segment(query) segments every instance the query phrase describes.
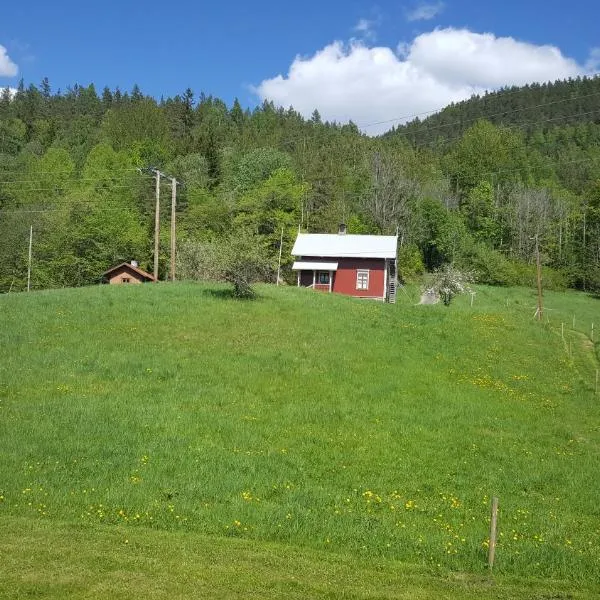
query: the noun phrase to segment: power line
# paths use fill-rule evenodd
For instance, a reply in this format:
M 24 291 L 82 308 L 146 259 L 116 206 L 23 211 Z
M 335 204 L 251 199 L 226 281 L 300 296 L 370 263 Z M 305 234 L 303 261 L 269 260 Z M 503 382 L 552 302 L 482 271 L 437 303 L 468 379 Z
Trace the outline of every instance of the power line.
M 18 190 L 11 190 L 7 189 L 4 191 L 11 192 L 35 192 L 33 191 L 42 192 L 56 192 L 58 191 L 63 192 L 76 193 L 78 190 L 70 189 L 64 189 L 64 186 L 60 184 L 54 185 L 49 185 L 45 187 L 31 188 L 27 187 L 23 187 Z M 118 185 L 120 186 L 112 186 L 111 189 L 140 189 L 136 186 Z
M 72 170 L 65 170 L 43 171 L 39 171 L 35 170 L 33 174 L 68 174 L 73 175 L 76 173 Z M 141 168 L 127 168 L 122 170 L 116 170 L 117 173 L 127 173 L 136 171 L 141 174 Z
M 522 130 L 526 125 L 536 125 L 544 123 L 548 123 L 564 119 L 586 116 L 600 112 L 600 108 L 582 113 L 572 113 L 565 115 L 543 119 L 535 121 L 527 121 L 520 123 L 507 123 L 509 124 L 499 123 L 505 127 Z M 396 132 L 392 134 L 401 137 L 406 137 L 417 136 L 419 131 L 423 131 L 430 138 L 429 132 L 435 131 L 457 124 L 453 123 L 432 127 L 428 129 L 417 130 L 417 132 L 410 132 L 406 131 Z M 462 138 L 464 134 L 464 129 L 459 134 L 453 137 L 448 137 L 444 138 L 443 142 L 451 142 Z M 459 122 L 463 125 L 477 122 L 486 118 L 483 116 Z M 420 144 L 413 143 L 414 147 L 429 147 L 432 141 L 427 141 Z M 505 115 L 510 113 L 501 113 Z
M 115 180 L 115 178 L 105 177 L 107 178 L 76 178 L 65 180 L 64 183 L 65 185 L 71 183 L 88 182 L 101 183 L 105 182 L 109 183 Z M 0 184 L 27 183 L 39 183 L 41 180 L 32 178 L 30 179 L 8 180 L 0 180 Z M 147 175 L 140 176 L 147 179 L 151 179 L 151 176 Z
M 62 207 L 58 208 L 30 209 L 0 209 L 0 214 L 29 214 L 53 212 L 68 212 L 71 207 Z M 116 207 L 108 208 L 99 208 L 94 212 L 128 212 L 135 215 L 142 216 L 139 212 L 134 210 L 135 209 L 125 207 L 121 208 Z
M 109 202 L 100 200 L 84 199 L 72 201 L 64 198 L 52 202 L 52 206 L 58 205 L 62 208 L 26 209 L 0 209 L 0 213 L 14 213 L 29 212 L 33 213 L 46 212 L 61 210 L 75 209 L 83 205 L 87 208 L 94 208 L 98 211 L 109 210 L 128 210 L 135 211 L 135 208 L 124 206 L 115 206 L 116 202 Z M 493 177 L 498 175 L 526 170 L 531 171 L 542 170 L 547 168 L 567 165 L 593 163 L 600 161 L 600 156 L 595 157 L 589 157 L 564 161 L 551 160 L 543 164 L 530 164 L 515 168 L 505 169 L 500 169 L 482 172 L 481 175 Z M 340 179 L 340 175 L 332 175 L 329 177 L 316 179 L 313 183 L 318 183 L 331 180 Z M 360 197 L 364 194 L 345 191 L 343 196 L 347 198 L 356 197 Z M 437 179 L 430 179 L 426 182 L 432 184 L 447 182 L 449 178 L 441 178 Z M 138 210 L 135 214 L 140 214 Z
M 63 206 L 59 208 L 27 209 L 0 209 L 1 214 L 39 213 L 65 211 L 79 207 L 83 203 L 88 204 L 87 208 L 95 208 L 96 212 L 104 212 L 121 211 L 130 212 L 139 216 L 143 215 L 134 208 L 125 206 L 119 207 L 107 203 L 99 206 L 88 206 L 93 202 L 90 200 L 83 200 L 74 202 L 56 202 L 52 204 L 62 204 Z M 566 165 L 591 163 L 600 161 L 600 156 L 566 161 L 555 161 L 544 164 L 536 165 L 528 165 L 521 168 L 501 169 L 480 173 L 484 176 L 495 176 L 506 173 L 518 172 L 524 169 L 533 170 L 541 170 L 550 167 L 562 166 Z M 358 192 L 354 193 L 347 191 L 343 193 L 345 198 L 359 198 L 365 195 Z M 448 178 L 438 178 L 440 179 L 427 180 L 428 184 L 448 183 Z M 338 179 L 339 175 L 333 175 L 326 180 Z M 325 179 L 321 178 L 313 183 L 321 182 Z
M 457 125 L 463 126 L 467 124 L 476 122 L 483 119 L 499 116 L 507 116 L 512 114 L 562 103 L 570 102 L 591 97 L 600 96 L 600 92 L 596 93 L 588 94 L 568 98 L 532 106 L 503 111 L 498 113 L 484 113 L 471 119 L 455 121 L 434 126 L 430 126 L 426 125 L 413 131 L 395 131 L 393 135 L 400 137 L 407 137 L 420 135 Z M 572 113 L 555 117 L 540 120 L 521 123 L 509 123 L 508 126 L 513 127 L 520 128 L 526 125 L 540 124 L 568 118 L 585 116 L 597 112 L 600 108 L 592 111 L 588 111 L 584 113 Z M 287 145 L 301 142 L 295 138 L 290 140 L 280 140 L 278 144 Z M 388 121 L 382 121 L 360 126 L 363 128 L 397 120 L 393 119 Z M 413 147 L 429 147 L 431 142 L 425 142 L 420 144 L 413 143 Z M 452 138 L 445 138 L 444 142 L 450 142 L 463 136 L 463 131 L 459 135 Z M 414 117 L 419 116 L 415 113 Z M 514 93 L 521 91 L 517 90 Z
M 540 104 L 502 112 L 483 115 L 477 118 L 485 118 L 515 113 L 558 104 L 593 97 L 600 96 L 600 92 L 576 96 Z M 439 108 L 431 111 L 427 111 L 390 119 L 359 125 L 357 127 L 364 129 L 375 126 L 394 122 L 402 120 L 414 119 L 427 114 L 436 114 L 446 109 L 453 108 L 459 104 L 468 102 L 470 100 L 464 100 L 459 103 Z M 452 123 L 443 125 L 444 127 L 462 123 L 465 121 L 457 121 Z M 523 91 L 520 89 L 510 93 L 517 93 Z M 481 100 L 485 100 L 484 96 Z
M 454 108 L 473 100 L 473 96 L 471 98 L 452 103 L 432 110 L 376 122 L 368 123 L 364 125 L 357 125 L 357 127 L 366 128 L 373 126 L 392 122 L 405 119 L 413 119 L 424 115 L 428 115 L 438 113 L 448 108 Z M 515 95 L 523 92 L 523 88 L 519 88 L 511 91 L 505 90 L 499 90 L 490 92 L 488 89 L 483 95 L 478 94 L 477 99 L 482 102 L 486 102 L 491 98 L 505 97 Z M 569 101 L 574 99 L 597 95 L 596 93 L 568 98 L 563 101 Z M 552 104 L 552 102 L 547 104 Z

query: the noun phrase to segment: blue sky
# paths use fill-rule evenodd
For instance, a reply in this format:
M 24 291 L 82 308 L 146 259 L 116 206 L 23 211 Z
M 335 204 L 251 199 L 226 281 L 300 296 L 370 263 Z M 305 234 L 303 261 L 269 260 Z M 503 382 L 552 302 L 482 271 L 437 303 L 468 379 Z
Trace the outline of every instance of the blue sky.
M 265 97 L 285 105 L 292 104 L 305 114 L 317 106 L 325 117 L 343 120 L 350 118 L 361 124 L 429 110 L 481 90 L 509 84 L 596 72 L 600 66 L 599 31 L 600 3 L 589 0 L 506 0 L 492 3 L 470 0 L 383 1 L 375 3 L 357 1 L 249 2 L 123 2 L 106 1 L 102 4 L 69 1 L 43 2 L 36 0 L 25 3 L 8 2 L 0 11 L 0 86 L 16 86 L 20 77 L 35 84 L 47 75 L 54 90 L 76 83 L 130 89 L 134 83 L 153 96 L 178 94 L 187 87 L 232 101 L 236 95 L 244 105 L 253 105 Z

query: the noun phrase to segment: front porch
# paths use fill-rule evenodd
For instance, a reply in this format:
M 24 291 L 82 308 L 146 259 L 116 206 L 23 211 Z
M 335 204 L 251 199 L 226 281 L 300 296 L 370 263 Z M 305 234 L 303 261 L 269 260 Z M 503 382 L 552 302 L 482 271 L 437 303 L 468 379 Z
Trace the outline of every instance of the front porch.
M 297 271 L 297 283 L 298 287 L 309 287 L 313 289 L 332 293 L 335 274 L 338 268 L 338 263 L 324 262 L 317 262 L 299 261 L 294 263 L 292 269 Z

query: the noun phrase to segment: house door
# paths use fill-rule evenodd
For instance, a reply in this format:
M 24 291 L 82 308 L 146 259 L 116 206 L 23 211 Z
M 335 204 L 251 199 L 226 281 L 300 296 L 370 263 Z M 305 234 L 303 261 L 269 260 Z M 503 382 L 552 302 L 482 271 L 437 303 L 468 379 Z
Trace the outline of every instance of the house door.
M 313 271 L 300 271 L 300 286 L 303 287 L 311 287 L 313 284 Z

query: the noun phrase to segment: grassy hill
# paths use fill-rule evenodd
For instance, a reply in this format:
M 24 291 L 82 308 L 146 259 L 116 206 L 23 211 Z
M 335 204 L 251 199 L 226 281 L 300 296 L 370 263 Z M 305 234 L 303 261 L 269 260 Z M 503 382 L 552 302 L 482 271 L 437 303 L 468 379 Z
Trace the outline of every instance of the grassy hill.
M 548 323 L 534 322 L 535 294 L 521 289 L 479 288 L 473 307 L 465 297 L 448 307 L 415 307 L 416 291 L 409 290 L 392 306 L 286 288 L 261 287 L 258 301 L 236 302 L 219 286 L 175 285 L 88 288 L 0 296 L 0 338 L 4 354 L 0 367 L 0 527 L 8 567 L 0 577 L 0 596 L 91 597 L 191 597 L 200 590 L 210 597 L 431 597 L 589 597 L 600 592 L 600 526 L 595 484 L 600 465 L 600 397 L 593 394 L 599 347 L 590 340 L 592 321 L 600 328 L 599 300 L 579 293 L 546 294 Z M 494 579 L 487 576 L 486 562 L 490 496 L 500 497 L 500 535 Z

